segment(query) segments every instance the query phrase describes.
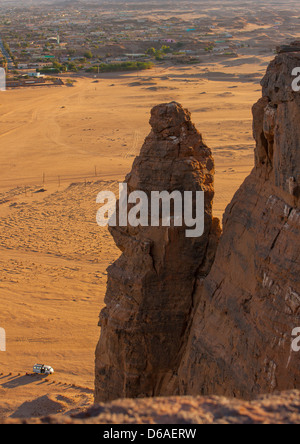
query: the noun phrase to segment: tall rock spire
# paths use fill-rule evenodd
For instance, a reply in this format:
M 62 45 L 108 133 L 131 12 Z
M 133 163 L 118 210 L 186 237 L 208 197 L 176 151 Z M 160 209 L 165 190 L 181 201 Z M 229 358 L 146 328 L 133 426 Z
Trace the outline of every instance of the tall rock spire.
M 212 218 L 212 204 L 214 193 L 214 164 L 210 149 L 204 144 L 201 136 L 191 121 L 190 113 L 175 102 L 158 106 L 152 109 L 150 123 L 153 129 L 146 139 L 139 156 L 135 159 L 131 173 L 127 177 L 128 193 L 138 190 L 146 193 L 149 198 L 152 191 L 181 191 L 205 191 L 205 228 L 203 236 L 198 238 L 186 238 L 186 226 L 157 227 L 125 226 L 111 227 L 110 231 L 123 255 L 108 269 L 108 281 L 105 301 L 106 305 L 100 316 L 101 335 L 96 352 L 95 401 L 105 401 L 122 397 L 142 397 L 159 395 L 164 387 L 164 393 L 173 393 L 173 384 L 187 338 L 193 306 L 193 295 L 199 279 L 207 275 L 213 261 L 220 232 L 219 221 Z

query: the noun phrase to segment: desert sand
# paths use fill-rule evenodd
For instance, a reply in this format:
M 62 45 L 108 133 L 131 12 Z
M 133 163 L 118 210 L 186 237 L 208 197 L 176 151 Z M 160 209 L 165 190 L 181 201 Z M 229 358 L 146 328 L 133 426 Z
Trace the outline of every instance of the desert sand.
M 120 255 L 107 230 L 97 226 L 95 217 L 97 209 L 96 198 L 98 192 L 104 189 L 117 190 L 118 183 L 123 180 L 150 129 L 149 123 L 150 109 L 160 103 L 176 101 L 191 111 L 193 121 L 212 150 L 216 164 L 216 173 L 214 215 L 220 218 L 235 192 L 254 166 L 251 107 L 261 95 L 260 81 L 271 58 L 263 56 L 245 57 L 244 64 L 241 57 L 238 64 L 233 60 L 190 67 L 156 68 L 150 71 L 117 75 L 103 75 L 98 78 L 76 78 L 75 87 L 32 88 L 11 90 L 1 93 L 0 109 L 0 324 L 7 332 L 7 351 L 0 354 L 0 389 L 1 399 L 0 418 L 40 416 L 50 413 L 73 411 L 93 403 L 94 350 L 99 336 L 98 315 L 103 306 L 106 286 L 106 267 Z M 36 362 L 52 365 L 56 374 L 47 378 L 27 376 Z

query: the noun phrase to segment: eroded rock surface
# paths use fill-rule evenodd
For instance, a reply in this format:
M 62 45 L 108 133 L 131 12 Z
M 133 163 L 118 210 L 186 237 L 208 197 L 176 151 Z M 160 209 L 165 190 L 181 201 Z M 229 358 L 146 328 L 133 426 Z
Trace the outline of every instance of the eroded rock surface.
M 300 220 L 299 195 L 300 173 L 300 94 L 292 90 L 292 69 L 300 64 L 300 53 L 280 54 L 270 65 L 262 82 L 263 96 L 253 108 L 254 122 L 254 134 L 256 141 L 256 162 L 255 169 L 235 195 L 224 216 L 224 231 L 220 241 L 215 261 L 210 273 L 195 295 L 196 309 L 193 314 L 193 324 L 179 373 L 179 393 L 190 394 L 216 394 L 252 398 L 258 394 L 300 387 L 300 353 L 292 351 L 292 330 L 300 325 L 300 283 L 299 236 Z
M 163 392 L 171 394 L 173 390 L 171 382 L 176 376 L 176 370 L 179 366 L 186 341 L 194 303 L 193 296 L 197 280 L 207 275 L 213 261 L 220 232 L 219 221 L 212 217 L 212 202 L 214 194 L 214 164 L 210 149 L 204 144 L 201 136 L 192 123 L 189 112 L 176 103 L 157 106 L 152 110 L 150 122 L 153 130 L 146 139 L 139 156 L 135 159 L 131 173 L 127 176 L 128 194 L 136 190 L 145 192 L 149 199 L 151 191 L 181 191 L 205 191 L 205 231 L 202 237 L 194 238 L 186 238 L 186 227 L 133 227 L 129 225 L 125 227 L 111 227 L 110 231 L 123 254 L 108 270 L 108 281 L 105 301 L 106 305 L 100 316 L 101 336 L 96 352 L 96 364 L 95 397 L 96 401 L 105 401 L 125 397 L 142 397 L 159 395 Z

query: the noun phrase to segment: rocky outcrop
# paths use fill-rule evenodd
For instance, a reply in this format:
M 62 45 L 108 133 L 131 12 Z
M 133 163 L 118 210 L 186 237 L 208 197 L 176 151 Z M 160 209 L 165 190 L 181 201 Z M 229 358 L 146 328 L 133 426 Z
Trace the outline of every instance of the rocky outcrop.
M 177 424 L 189 425 L 200 424 L 300 424 L 300 392 L 294 391 L 270 396 L 265 396 L 251 402 L 240 401 L 235 399 L 220 398 L 215 396 L 211 397 L 183 397 L 140 399 L 125 399 L 95 406 L 84 412 L 70 416 L 62 415 L 52 415 L 42 418 L 36 418 L 20 420 L 6 420 L 5 423 L 44 424 L 150 424 Z
M 277 53 L 284 53 L 291 52 L 300 51 L 300 41 L 298 40 L 293 42 L 288 45 L 282 45 L 278 47 L 277 48 Z
M 176 104 L 163 105 L 152 110 L 152 131 L 134 164 L 132 172 L 127 179 L 130 190 L 140 189 L 148 193 L 153 190 L 205 190 L 205 233 L 200 239 L 187 239 L 179 227 L 150 229 L 140 228 L 117 228 L 111 230 L 117 244 L 123 253 L 120 259 L 110 268 L 105 308 L 101 316 L 102 334 L 96 353 L 96 400 L 100 401 L 122 397 L 138 397 L 174 395 L 223 395 L 253 400 L 258 394 L 300 388 L 300 354 L 291 349 L 293 328 L 300 327 L 300 271 L 299 248 L 300 202 L 300 94 L 292 89 L 292 70 L 300 65 L 300 52 L 281 52 L 270 65 L 262 82 L 263 96 L 253 108 L 253 132 L 256 143 L 255 156 L 255 168 L 236 194 L 224 214 L 222 237 L 218 245 L 219 228 L 212 216 L 213 178 L 213 163 L 210 152 L 191 123 L 189 114 Z
M 108 281 L 105 301 L 106 305 L 100 316 L 101 336 L 96 352 L 95 401 L 104 401 L 125 397 L 149 397 L 172 392 L 170 382 L 174 377 L 175 369 L 179 366 L 186 341 L 194 302 L 193 297 L 195 287 L 199 278 L 207 275 L 213 261 L 220 232 L 219 221 L 212 218 L 212 212 L 214 165 L 210 149 L 204 144 L 201 136 L 192 123 L 189 112 L 176 103 L 171 103 L 155 107 L 152 111 L 150 123 L 153 129 L 146 139 L 139 156 L 135 159 L 131 173 L 127 177 L 128 195 L 136 190 L 145 192 L 150 201 L 152 191 L 181 191 L 205 191 L 205 230 L 203 236 L 198 238 L 186 238 L 186 225 L 181 227 L 175 226 L 165 227 L 119 226 L 109 228 L 116 244 L 122 252 L 121 256 L 108 270 Z M 148 208 L 149 217 L 152 211 Z
M 253 107 L 254 135 L 256 142 L 256 162 L 254 170 L 236 194 L 225 212 L 223 224 L 224 230 L 213 266 L 209 275 L 194 295 L 196 308 L 193 314 L 193 324 L 179 372 L 179 393 L 190 394 L 216 394 L 252 398 L 258 394 L 300 387 L 300 354 L 292 351 L 292 330 L 300 325 L 300 283 L 299 236 L 300 219 L 299 198 L 300 170 L 300 94 L 293 91 L 291 86 L 293 78 L 291 74 L 294 67 L 300 66 L 300 53 L 279 54 L 270 65 L 262 82 L 263 98 Z

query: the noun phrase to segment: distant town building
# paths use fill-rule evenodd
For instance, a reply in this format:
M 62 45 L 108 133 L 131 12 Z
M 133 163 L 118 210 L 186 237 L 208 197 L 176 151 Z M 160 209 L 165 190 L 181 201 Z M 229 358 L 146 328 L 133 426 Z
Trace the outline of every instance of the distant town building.
M 173 44 L 171 43 L 176 43 L 176 40 L 172 39 L 161 39 L 160 41 L 164 43 L 168 43 Z
M 40 78 L 44 77 L 45 76 L 40 74 L 42 73 L 38 72 L 29 72 L 28 71 L 27 76 L 31 77 Z
M 50 37 L 48 38 L 48 42 L 54 44 L 58 44 L 59 46 L 60 42 L 60 38 L 58 33 L 56 37 Z

